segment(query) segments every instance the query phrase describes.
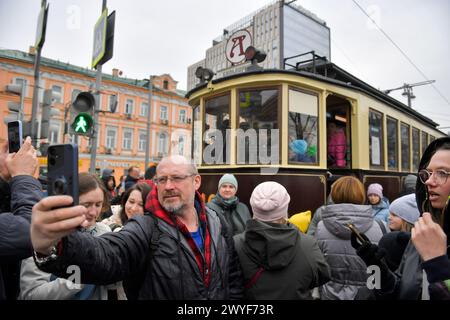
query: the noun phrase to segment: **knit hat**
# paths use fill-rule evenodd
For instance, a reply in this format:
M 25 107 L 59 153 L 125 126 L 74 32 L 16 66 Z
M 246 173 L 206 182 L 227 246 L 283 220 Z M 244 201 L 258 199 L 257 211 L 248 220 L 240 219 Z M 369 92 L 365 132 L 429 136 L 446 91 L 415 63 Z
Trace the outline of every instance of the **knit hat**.
M 399 217 L 409 223 L 413 224 L 419 219 L 420 213 L 417 207 L 416 198 L 415 194 L 408 194 L 393 201 L 390 206 L 389 209 L 391 213 Z
M 377 195 L 381 198 L 383 198 L 383 188 L 380 184 L 376 183 L 372 183 L 374 184 L 370 184 L 367 191 L 367 195 L 369 195 L 373 194 Z
M 290 197 L 287 191 L 280 183 L 269 181 L 259 184 L 253 191 L 250 199 L 250 203 L 253 211 L 253 217 L 258 220 L 268 222 L 274 221 L 283 218 L 288 219 L 288 208 L 290 200 Z
M 404 182 L 404 191 L 408 193 L 412 193 L 415 192 L 415 188 L 417 180 L 417 176 L 410 174 L 406 176 Z
M 385 250 L 386 255 L 385 256 L 386 261 L 391 271 L 395 271 L 399 266 L 405 249 L 409 242 L 411 236 L 409 232 L 395 231 L 384 234 L 379 241 L 378 246 Z
M 236 188 L 237 191 L 238 187 L 238 183 L 237 180 L 233 174 L 224 174 L 219 181 L 218 185 L 218 189 L 220 188 L 222 184 L 227 183 L 231 184 L 232 185 Z

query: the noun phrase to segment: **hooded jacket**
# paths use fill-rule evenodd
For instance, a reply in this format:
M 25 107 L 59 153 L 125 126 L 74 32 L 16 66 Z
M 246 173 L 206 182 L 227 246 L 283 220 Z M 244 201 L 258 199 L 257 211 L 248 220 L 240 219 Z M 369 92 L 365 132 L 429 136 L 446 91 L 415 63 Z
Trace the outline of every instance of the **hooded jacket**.
M 327 205 L 322 214 L 322 221 L 318 224 L 316 235 L 320 249 L 321 249 L 331 270 L 331 280 L 320 288 L 321 299 L 326 300 L 353 300 L 358 292 L 359 288 L 366 287 L 367 277 L 367 268 L 364 262 L 357 254 L 350 241 L 351 232 L 346 225 L 351 222 L 358 230 L 366 235 L 372 243 L 377 243 L 383 234 L 380 225 L 376 222 L 372 216 L 372 207 L 369 205 L 341 204 Z
M 448 255 L 449 249 L 445 255 L 423 262 L 412 242 L 410 242 L 407 247 L 403 256 L 402 261 L 398 269 L 395 273 L 395 281 L 385 285 L 382 284 L 382 289 L 376 293 L 382 296 L 399 299 L 418 300 L 422 298 L 426 298 L 428 294 L 431 299 L 450 299 L 450 289 L 443 283 L 450 281 L 450 261 Z M 444 214 L 444 231 L 447 236 L 447 246 L 450 242 L 450 214 L 448 205 L 440 212 L 432 208 L 428 200 L 428 194 L 427 187 L 418 179 L 416 185 L 416 199 L 418 208 L 421 214 L 429 211 L 437 222 L 440 214 Z M 450 143 L 450 137 L 445 137 L 437 139 L 430 143 L 422 156 L 419 166 L 419 170 L 426 168 L 432 157 L 436 151 L 443 143 Z M 424 282 L 423 277 L 425 271 L 427 275 L 427 281 Z M 428 292 L 424 292 L 425 288 L 428 287 Z
M 312 299 L 309 290 L 322 284 L 329 280 L 329 268 L 314 238 L 303 234 L 291 223 L 281 224 L 262 222 L 254 219 L 247 221 L 245 232 L 234 237 L 235 244 L 243 271 L 246 287 L 246 299 Z M 261 272 L 258 278 L 254 277 L 256 272 Z
M 378 204 L 374 205 L 372 205 L 373 213 L 373 218 L 382 221 L 387 224 L 389 223 L 389 204 L 390 206 L 389 200 L 385 197 L 383 197 Z
M 44 271 L 52 273 L 59 277 L 68 277 L 65 270 L 70 264 L 78 265 L 81 270 L 81 283 L 109 284 L 123 280 L 128 299 L 193 299 L 238 299 L 242 297 L 242 276 L 231 235 L 229 239 L 222 228 L 226 228 L 216 213 L 206 208 L 197 192 L 196 197 L 196 207 L 200 222 L 205 231 L 205 242 L 209 247 L 204 254 L 194 249 L 192 237 L 185 235 L 186 229 L 170 214 L 156 206 L 157 188 L 153 188 L 145 205 L 147 211 L 145 215 L 131 218 L 120 232 L 111 232 L 95 238 L 84 233 L 76 232 L 64 238 L 62 242 L 62 249 L 58 258 L 40 267 Z M 158 239 L 153 239 L 154 228 L 158 228 L 159 235 Z

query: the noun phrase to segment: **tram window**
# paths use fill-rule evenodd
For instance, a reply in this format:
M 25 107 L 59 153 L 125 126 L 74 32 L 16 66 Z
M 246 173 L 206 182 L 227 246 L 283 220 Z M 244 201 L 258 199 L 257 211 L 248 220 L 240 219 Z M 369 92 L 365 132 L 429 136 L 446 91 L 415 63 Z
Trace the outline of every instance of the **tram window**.
M 422 155 L 425 151 L 425 150 L 428 145 L 428 134 L 426 132 L 422 131 L 422 136 L 421 147 L 422 145 L 421 153 Z
M 313 94 L 309 94 L 296 90 L 289 89 L 289 96 L 288 134 L 289 138 L 289 163 L 317 163 L 318 161 L 317 157 L 318 115 L 318 96 Z
M 430 143 L 435 140 L 435 137 L 431 135 L 429 137 L 429 143 Z
M 392 118 L 387 117 L 387 142 L 388 164 L 388 168 L 392 170 L 397 170 L 398 166 L 398 121 Z
M 420 138 L 419 130 L 418 129 L 413 127 L 412 130 L 412 157 L 412 163 L 413 171 L 417 173 L 420 159 L 420 146 L 419 142 Z
M 239 127 L 237 131 L 237 164 L 279 164 L 279 132 L 278 128 L 279 90 L 275 88 L 273 89 L 259 89 L 243 90 L 239 91 L 238 118 Z
M 369 145 L 370 165 L 372 166 L 379 167 L 384 165 L 383 128 L 383 114 L 374 110 L 370 110 L 369 115 Z
M 226 95 L 220 96 L 210 99 L 205 102 L 205 116 L 204 120 L 205 128 L 204 134 L 205 148 L 203 151 L 203 159 L 205 164 L 221 164 L 225 163 L 229 164 L 230 150 L 230 134 L 228 129 L 230 129 L 230 98 L 228 94 Z
M 196 164 L 201 164 L 202 159 L 202 155 L 201 144 L 202 138 L 201 129 L 202 125 L 200 119 L 200 108 L 198 105 L 194 107 L 193 112 L 193 157 Z
M 402 171 L 410 171 L 410 126 L 404 123 L 401 123 L 401 159 Z

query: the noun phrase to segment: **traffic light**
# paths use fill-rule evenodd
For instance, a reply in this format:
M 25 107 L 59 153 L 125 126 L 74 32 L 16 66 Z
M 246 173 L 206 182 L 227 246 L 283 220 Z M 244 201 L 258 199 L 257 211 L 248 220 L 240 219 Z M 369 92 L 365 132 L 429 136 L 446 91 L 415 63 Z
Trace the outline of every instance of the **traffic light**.
M 77 113 L 73 121 L 71 126 L 74 133 L 81 135 L 91 135 L 91 130 L 94 124 L 93 117 L 94 110 L 95 104 L 95 99 L 91 92 L 82 92 L 77 95 L 75 100 L 72 105 L 74 111 Z
M 6 124 L 9 122 L 17 120 L 23 120 L 24 102 L 26 86 L 25 82 L 22 82 L 22 84 L 8 84 L 6 87 L 6 92 L 14 93 L 15 94 L 20 96 L 20 104 L 19 102 L 11 101 L 7 103 L 10 113 L 8 116 L 4 117 L 4 123 Z
M 55 92 L 50 89 L 46 89 L 44 92 L 43 104 L 42 107 L 41 130 L 40 139 L 47 139 L 49 135 L 50 127 L 50 118 L 60 115 L 60 111 L 53 106 L 53 99 L 59 98 L 60 94 Z

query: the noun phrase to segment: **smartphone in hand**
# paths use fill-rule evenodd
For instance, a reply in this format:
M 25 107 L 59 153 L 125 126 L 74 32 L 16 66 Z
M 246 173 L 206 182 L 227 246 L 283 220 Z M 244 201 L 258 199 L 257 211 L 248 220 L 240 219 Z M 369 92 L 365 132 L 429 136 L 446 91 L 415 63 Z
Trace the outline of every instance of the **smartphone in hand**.
M 15 121 L 8 122 L 8 133 L 9 153 L 11 153 L 18 152 L 23 143 L 22 130 L 22 122 L 19 120 Z
M 48 181 L 48 195 L 67 195 L 72 196 L 74 202 L 73 205 L 78 205 L 79 201 L 78 172 L 78 146 L 75 144 L 59 144 L 49 146 L 48 151 L 48 171 L 47 175 Z

